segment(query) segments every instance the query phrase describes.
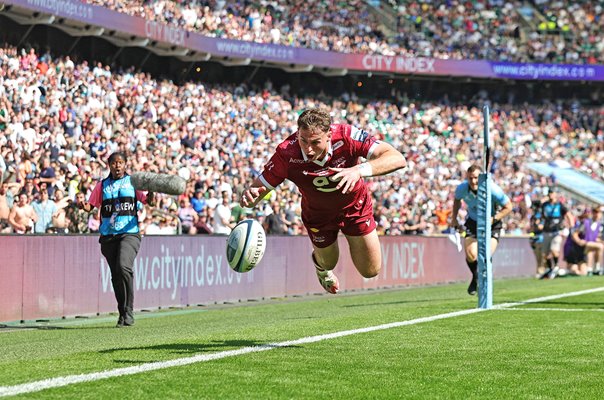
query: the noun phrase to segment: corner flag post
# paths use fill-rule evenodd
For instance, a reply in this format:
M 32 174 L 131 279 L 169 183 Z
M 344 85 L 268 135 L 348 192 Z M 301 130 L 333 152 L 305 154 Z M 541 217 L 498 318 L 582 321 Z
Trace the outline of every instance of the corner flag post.
M 483 171 L 479 176 L 477 199 L 477 234 L 478 256 L 478 306 L 482 309 L 490 309 L 493 305 L 493 275 L 491 257 L 491 219 L 492 215 L 491 192 L 491 174 L 488 172 L 489 168 L 490 152 L 491 148 L 489 130 L 489 105 L 483 107 L 484 127 L 484 141 L 483 164 Z

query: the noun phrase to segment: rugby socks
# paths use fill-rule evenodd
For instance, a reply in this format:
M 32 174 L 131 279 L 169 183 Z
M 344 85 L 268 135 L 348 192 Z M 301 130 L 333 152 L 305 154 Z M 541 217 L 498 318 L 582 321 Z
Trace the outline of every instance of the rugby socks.
M 477 270 L 477 260 L 473 261 L 470 261 L 466 259 L 466 262 L 473 276 L 476 276 Z
M 551 256 L 553 257 L 549 259 L 550 263 L 550 269 L 554 270 L 553 269 L 558 265 L 558 257 L 554 256 Z

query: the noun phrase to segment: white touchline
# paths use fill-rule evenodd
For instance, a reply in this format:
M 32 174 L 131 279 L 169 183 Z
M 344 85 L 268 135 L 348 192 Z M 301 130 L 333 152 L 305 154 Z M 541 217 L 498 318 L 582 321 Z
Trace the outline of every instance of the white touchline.
M 569 312 L 604 312 L 604 309 L 593 309 L 571 308 L 548 308 L 523 307 L 519 308 L 500 308 L 496 310 L 511 311 L 548 311 Z
M 311 343 L 358 334 L 417 324 L 482 312 L 489 310 L 476 308 L 458 311 L 410 320 L 390 323 L 375 326 L 301 338 L 295 340 L 257 346 L 245 347 L 238 349 L 171 360 L 151 363 L 93 373 L 52 378 L 18 385 L 0 387 L 0 397 L 11 396 L 26 393 L 30 393 L 52 388 L 56 388 L 73 384 L 100 380 L 113 377 L 117 377 L 196 363 L 259 352 L 296 345 Z M 509 308 L 521 305 L 604 291 L 604 287 L 536 298 L 520 302 L 497 305 L 493 309 Z

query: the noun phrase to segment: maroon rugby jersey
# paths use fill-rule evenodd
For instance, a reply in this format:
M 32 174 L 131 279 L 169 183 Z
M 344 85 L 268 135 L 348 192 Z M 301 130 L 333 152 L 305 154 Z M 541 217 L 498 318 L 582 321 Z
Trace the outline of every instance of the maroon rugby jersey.
M 277 147 L 275 153 L 266 165 L 260 179 L 263 184 L 272 190 L 288 178 L 297 185 L 302 195 L 302 213 L 306 220 L 316 220 L 320 218 L 326 218 L 331 219 L 342 214 L 347 215 L 354 213 L 354 208 L 358 209 L 363 201 L 371 201 L 367 193 L 367 186 L 362 178 L 357 182 L 352 192 L 343 195 L 342 189 L 336 189 L 337 183 L 329 179 L 336 173 L 329 171 L 328 167 L 341 168 L 351 167 L 359 163 L 359 157 L 369 158 L 372 152 L 379 143 L 376 139 L 364 131 L 347 124 L 332 124 L 331 128 L 332 136 L 328 155 L 324 160 L 308 161 L 300 148 L 297 137 L 297 133 L 291 135 Z

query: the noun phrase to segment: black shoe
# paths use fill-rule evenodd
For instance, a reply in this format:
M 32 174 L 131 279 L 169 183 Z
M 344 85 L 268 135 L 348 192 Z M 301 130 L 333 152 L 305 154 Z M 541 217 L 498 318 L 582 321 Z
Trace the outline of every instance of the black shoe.
M 548 275 L 548 279 L 555 279 L 559 274 L 560 269 L 558 266 L 554 266 L 556 267 L 552 268 Z
M 117 328 L 119 328 L 124 327 L 125 323 L 124 322 L 124 316 L 122 315 L 120 315 L 117 322 L 116 327 Z
M 134 317 L 133 310 L 131 309 L 126 309 L 126 312 L 124 318 L 124 326 L 130 326 L 134 325 Z
M 549 279 L 550 274 L 552 273 L 552 269 L 551 268 L 547 268 L 544 273 L 539 277 L 540 280 L 545 279 Z
M 475 278 L 473 278 L 470 283 L 467 290 L 468 294 L 473 296 L 476 295 L 477 291 L 477 279 Z

